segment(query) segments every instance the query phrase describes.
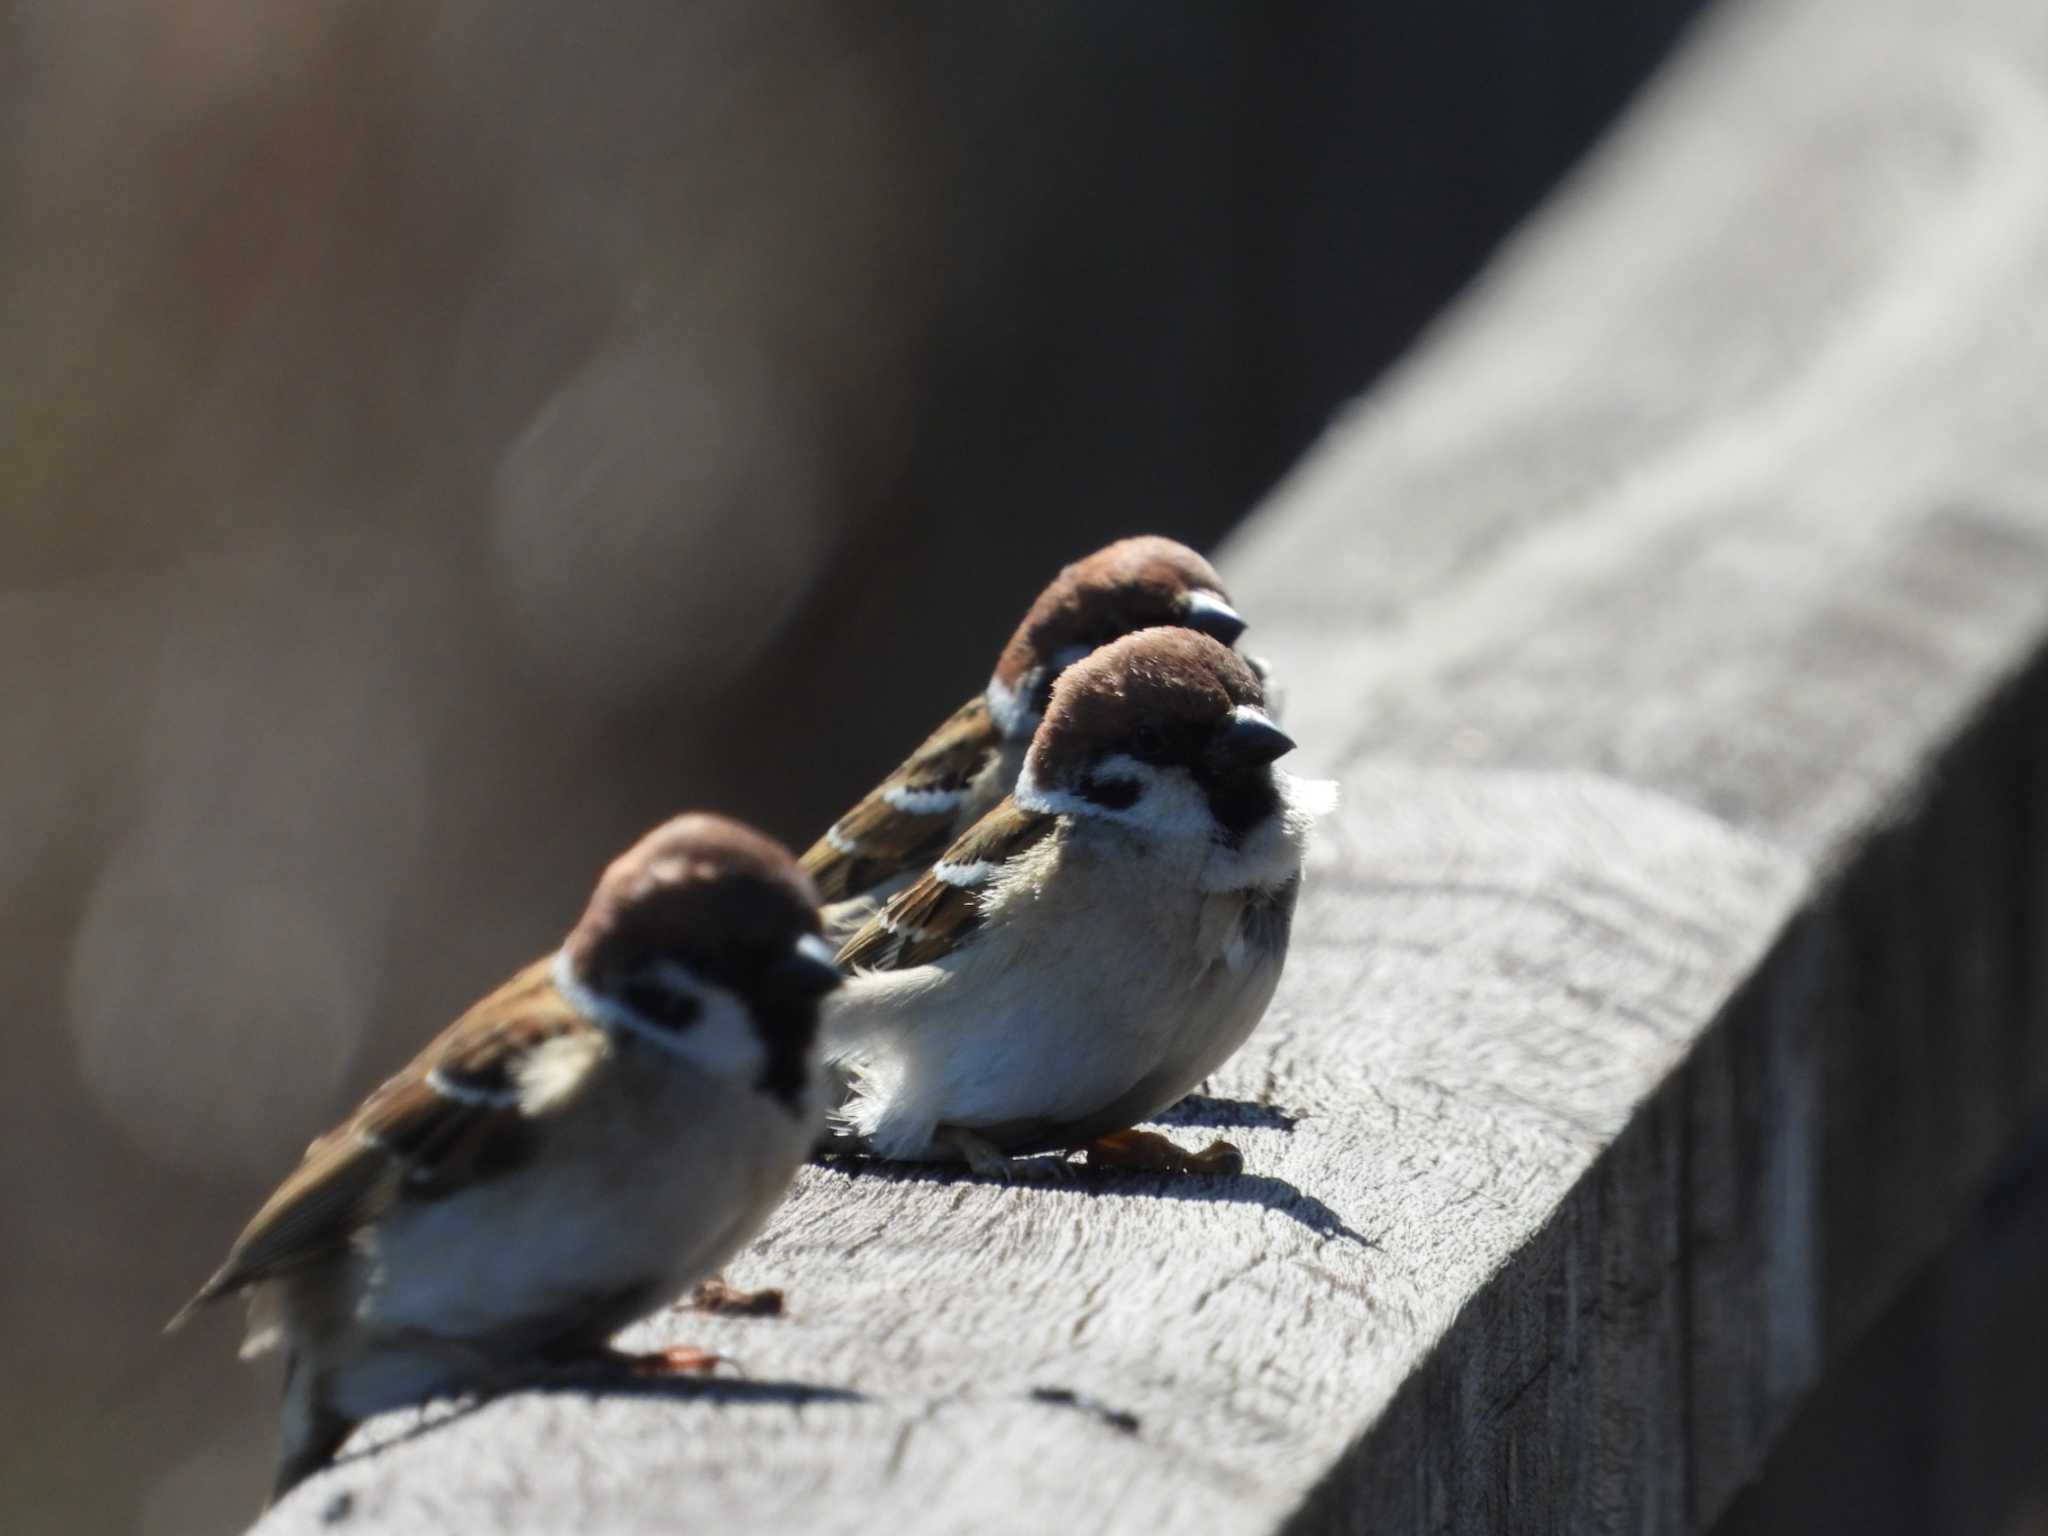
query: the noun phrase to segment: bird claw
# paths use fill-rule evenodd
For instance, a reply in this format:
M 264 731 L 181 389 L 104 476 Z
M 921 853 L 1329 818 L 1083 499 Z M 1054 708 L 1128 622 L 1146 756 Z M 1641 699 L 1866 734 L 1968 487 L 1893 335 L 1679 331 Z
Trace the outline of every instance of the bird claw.
M 620 1357 L 628 1375 L 636 1379 L 656 1380 L 679 1376 L 712 1376 L 723 1366 L 730 1366 L 736 1375 L 744 1376 L 745 1372 L 737 1360 L 724 1354 L 686 1345 L 679 1345 L 642 1353 L 622 1353 Z
M 746 1374 L 741 1364 L 730 1356 L 687 1345 L 678 1345 L 642 1353 L 605 1348 L 590 1355 L 557 1363 L 526 1379 L 540 1383 L 568 1384 L 585 1383 L 600 1385 L 623 1378 L 633 1381 L 652 1381 L 686 1377 L 711 1377 L 722 1366 L 730 1366 L 739 1377 Z M 520 1385 L 518 1379 L 508 1379 L 502 1386 Z
M 1006 1179 L 1027 1182 L 1065 1183 L 1074 1177 L 1076 1170 L 1067 1160 L 1068 1154 L 1064 1152 L 1052 1155 L 1007 1159 L 1003 1175 Z
M 780 1288 L 765 1288 L 751 1292 L 737 1289 L 718 1277 L 698 1282 L 687 1302 L 680 1303 L 673 1310 L 689 1310 L 723 1316 L 776 1317 L 783 1315 L 785 1298 Z
M 1011 1157 L 981 1136 L 957 1127 L 945 1127 L 939 1138 L 954 1149 L 974 1174 L 984 1178 L 1000 1179 L 1005 1184 L 1024 1182 L 1060 1182 L 1071 1176 L 1072 1170 L 1066 1162 L 1066 1152 L 1051 1156 Z

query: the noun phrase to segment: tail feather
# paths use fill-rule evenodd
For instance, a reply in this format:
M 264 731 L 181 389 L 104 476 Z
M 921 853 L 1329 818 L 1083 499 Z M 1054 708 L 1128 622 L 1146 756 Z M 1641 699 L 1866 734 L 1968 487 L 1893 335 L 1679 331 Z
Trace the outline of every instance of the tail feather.
M 344 1414 L 325 1399 L 318 1373 L 307 1365 L 302 1356 L 294 1350 L 286 1369 L 279 1461 L 273 1487 L 265 1508 L 273 1506 L 302 1481 L 327 1467 L 359 1423 Z
M 183 1328 L 194 1314 L 223 1295 L 224 1291 L 221 1285 L 223 1273 L 216 1273 L 205 1285 L 172 1316 L 164 1326 L 163 1331 L 166 1335 L 174 1333 Z
M 234 1255 L 213 1273 L 197 1292 L 166 1324 L 163 1331 L 168 1335 L 182 1328 L 194 1314 L 213 1303 L 252 1289 L 259 1291 L 266 1288 L 256 1281 L 237 1265 Z

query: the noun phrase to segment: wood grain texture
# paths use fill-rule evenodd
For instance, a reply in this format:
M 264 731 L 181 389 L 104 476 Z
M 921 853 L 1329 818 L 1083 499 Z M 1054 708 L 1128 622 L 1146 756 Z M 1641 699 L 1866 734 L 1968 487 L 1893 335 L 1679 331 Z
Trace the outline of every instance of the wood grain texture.
M 1757 0 L 1722 11 L 1612 142 L 1397 375 L 1339 425 L 1224 556 L 1225 574 L 1283 680 L 1302 771 L 1341 777 L 1346 801 L 1315 854 L 1280 999 L 1243 1054 L 1174 1116 L 1191 1142 L 1216 1128 L 1244 1148 L 1249 1173 L 1211 1186 L 1102 1175 L 1053 1189 L 812 1169 L 733 1281 L 789 1288 L 786 1319 L 664 1319 L 629 1340 L 702 1342 L 743 1358 L 746 1382 L 641 1394 L 532 1393 L 375 1425 L 366 1449 L 286 1500 L 264 1531 L 1398 1532 L 1699 1530 L 1754 1471 L 1794 1404 L 1954 1227 L 2048 1089 L 2044 789 L 2048 734 L 2048 13 L 2030 0 Z

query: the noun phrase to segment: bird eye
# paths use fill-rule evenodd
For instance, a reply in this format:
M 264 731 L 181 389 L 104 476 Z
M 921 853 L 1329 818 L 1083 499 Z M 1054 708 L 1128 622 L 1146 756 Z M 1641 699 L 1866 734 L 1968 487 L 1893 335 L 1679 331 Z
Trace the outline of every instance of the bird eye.
M 1142 760 L 1155 761 L 1164 755 L 1166 744 L 1163 734 L 1158 727 L 1149 724 L 1140 726 L 1133 734 L 1131 741 L 1134 754 Z

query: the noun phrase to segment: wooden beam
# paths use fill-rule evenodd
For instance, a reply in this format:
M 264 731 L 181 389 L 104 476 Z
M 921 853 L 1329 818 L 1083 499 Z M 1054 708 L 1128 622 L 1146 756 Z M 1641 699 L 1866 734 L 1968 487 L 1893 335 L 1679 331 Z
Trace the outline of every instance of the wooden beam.
M 1754 1473 L 1793 1406 L 1966 1214 L 2048 1085 L 2043 983 L 2048 588 L 2048 39 L 2037 0 L 1757 0 L 1722 10 L 1632 118 L 1394 378 L 1340 423 L 1225 554 L 1234 592 L 1279 671 L 1306 769 L 1341 777 L 1346 801 L 1320 848 L 1283 991 L 1263 1030 L 1177 1121 L 1229 1130 L 1250 1171 L 1221 1186 L 1106 1177 L 1048 1189 L 812 1170 L 734 1280 L 789 1288 L 785 1320 L 664 1320 L 634 1342 L 690 1338 L 742 1357 L 747 1381 L 672 1395 L 530 1394 L 377 1426 L 369 1448 L 288 1499 L 265 1531 L 1325 1532 L 1699 1530 Z

